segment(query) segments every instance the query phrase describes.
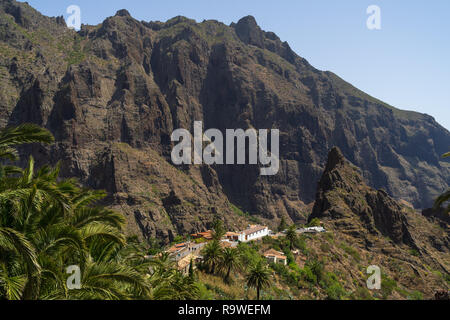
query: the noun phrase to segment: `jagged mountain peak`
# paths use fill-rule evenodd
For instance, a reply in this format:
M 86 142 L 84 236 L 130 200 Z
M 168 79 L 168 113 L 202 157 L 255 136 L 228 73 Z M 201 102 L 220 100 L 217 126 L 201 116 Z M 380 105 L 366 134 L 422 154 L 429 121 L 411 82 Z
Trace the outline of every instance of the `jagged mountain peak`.
M 168 238 L 177 233 L 196 231 L 205 228 L 210 220 L 212 208 L 236 221 L 235 206 L 260 218 L 263 223 L 276 224 L 282 216 L 290 221 L 305 222 L 310 204 L 315 200 L 315 185 L 322 175 L 330 148 L 336 145 L 351 163 L 359 167 L 365 182 L 377 189 L 384 188 L 390 196 L 407 200 L 417 207 L 428 207 L 436 195 L 448 186 L 450 171 L 440 159 L 450 144 L 450 133 L 428 117 L 394 109 L 356 89 L 335 75 L 315 69 L 295 53 L 273 33 L 262 31 L 250 17 L 230 26 L 214 21 L 197 22 L 184 17 L 176 17 L 166 22 L 141 22 L 131 18 L 124 11 L 96 26 L 84 26 L 78 33 L 60 25 L 53 19 L 44 17 L 27 20 L 36 22 L 36 28 L 24 30 L 0 5 L 0 45 L 4 52 L 0 58 L 0 72 L 2 79 L 0 94 L 0 121 L 2 127 L 25 121 L 37 123 L 50 129 L 58 141 L 54 146 L 33 151 L 36 159 L 42 163 L 52 159 L 63 159 L 63 171 L 66 176 L 78 176 L 86 185 L 111 190 L 110 205 L 125 207 L 131 224 L 136 227 L 136 215 L 142 234 L 154 236 L 158 234 Z M 178 128 L 191 129 L 194 121 L 202 121 L 206 128 L 280 128 L 280 170 L 277 176 L 266 178 L 259 176 L 257 166 L 224 166 L 181 168 L 171 165 L 170 154 L 172 148 L 171 133 Z M 167 198 L 174 187 L 177 170 L 181 172 L 178 183 L 184 187 L 176 193 L 183 205 L 165 207 L 161 199 Z M 152 184 L 161 184 L 160 190 L 150 196 L 139 190 L 152 190 Z M 105 177 L 97 179 L 98 172 L 106 172 L 115 177 L 112 182 Z M 144 173 L 132 182 L 124 177 L 136 177 L 135 170 Z M 340 163 L 341 157 L 337 153 L 330 165 Z M 146 156 L 144 150 L 152 150 L 158 155 Z M 161 170 L 149 170 L 150 163 Z M 156 208 L 148 208 L 149 200 Z
M 327 172 L 332 170 L 341 165 L 346 165 L 347 161 L 342 153 L 342 151 L 337 147 L 333 147 L 330 151 L 328 155 L 327 163 L 325 171 Z
M 124 9 L 120 9 L 122 10 L 118 10 L 115 15 L 115 16 L 126 17 L 131 17 L 131 15 L 128 10 Z
M 256 22 L 255 18 L 252 16 L 248 16 L 239 20 L 238 23 L 234 25 L 236 32 L 239 37 L 244 43 L 254 45 L 258 47 L 264 47 L 264 34 L 263 32 Z
M 439 222 L 441 227 L 437 227 L 436 220 L 431 214 L 423 215 L 416 211 L 408 203 L 396 201 L 383 190 L 376 190 L 365 183 L 358 168 L 351 164 L 343 155 L 339 148 L 334 147 L 329 153 L 327 165 L 318 184 L 316 198 L 312 213 L 309 217 L 309 222 L 317 217 L 331 234 L 339 235 L 340 239 L 348 243 L 357 250 L 371 252 L 370 255 L 377 255 L 386 256 L 416 264 L 414 272 L 418 276 L 423 261 L 424 262 L 448 273 L 448 251 L 450 238 L 448 234 L 448 220 Z M 420 256 L 420 260 L 411 260 L 411 251 Z M 428 272 L 424 269 L 420 272 Z
M 329 152 L 327 166 L 318 185 L 317 195 L 313 211 L 309 219 L 318 218 L 329 222 L 334 228 L 357 237 L 367 238 L 368 233 L 377 236 L 381 234 L 390 238 L 396 243 L 403 243 L 414 246 L 414 244 L 408 229 L 408 224 L 404 215 L 403 206 L 393 199 L 383 190 L 376 190 L 366 185 L 360 174 L 360 170 L 346 160 L 339 148 L 335 147 Z

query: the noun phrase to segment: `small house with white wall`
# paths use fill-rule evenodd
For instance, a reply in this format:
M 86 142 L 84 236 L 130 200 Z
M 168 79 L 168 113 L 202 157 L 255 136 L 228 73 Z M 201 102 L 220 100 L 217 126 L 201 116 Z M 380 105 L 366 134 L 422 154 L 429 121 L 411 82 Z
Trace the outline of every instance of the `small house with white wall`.
M 269 235 L 269 230 L 267 226 L 255 225 L 251 225 L 246 230 L 239 232 L 238 237 L 238 241 L 243 242 L 247 242 L 255 240 L 261 239 L 264 237 Z
M 286 265 L 287 263 L 287 257 L 281 252 L 277 251 L 273 249 L 270 249 L 264 253 L 264 257 L 266 258 L 269 263 L 280 263 Z
M 322 227 L 311 227 L 302 229 L 301 230 L 300 234 L 301 233 L 319 233 L 326 232 L 326 229 Z

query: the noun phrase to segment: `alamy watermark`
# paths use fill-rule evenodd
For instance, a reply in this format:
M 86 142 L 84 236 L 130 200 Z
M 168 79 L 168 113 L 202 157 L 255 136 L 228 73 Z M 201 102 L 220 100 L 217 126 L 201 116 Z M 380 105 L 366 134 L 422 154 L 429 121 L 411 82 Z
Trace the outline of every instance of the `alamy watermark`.
M 66 273 L 71 275 L 67 278 L 66 285 L 69 290 L 76 290 L 81 289 L 81 270 L 79 266 L 77 265 L 72 265 L 66 268 Z
M 367 288 L 371 290 L 380 290 L 381 288 L 381 268 L 375 265 L 372 265 L 367 268 L 367 274 L 371 274 L 370 275 L 367 280 L 366 285 L 367 283 Z
M 371 5 L 367 8 L 366 13 L 371 16 L 369 16 L 366 22 L 366 25 L 369 30 L 381 30 L 381 9 L 379 6 L 375 5 Z
M 66 24 L 69 28 L 77 30 L 81 30 L 81 10 L 79 6 L 75 5 L 71 5 L 66 9 L 66 13 L 70 15 L 68 17 L 66 20 Z
M 210 129 L 203 133 L 203 123 L 195 120 L 193 140 L 191 133 L 185 129 L 178 129 L 173 132 L 171 136 L 172 142 L 179 142 L 173 149 L 171 156 L 173 164 L 178 165 L 184 164 L 189 165 L 193 164 L 198 165 L 202 164 L 213 165 L 215 164 L 220 165 L 224 164 L 231 165 L 236 164 L 241 165 L 246 164 L 246 157 L 248 153 L 249 164 L 254 165 L 260 164 L 265 167 L 260 168 L 260 174 L 265 176 L 277 174 L 280 166 L 279 161 L 279 129 L 273 129 L 272 130 L 264 129 L 258 130 L 254 129 L 249 129 L 245 131 L 242 129 L 227 129 L 225 145 L 226 157 L 224 154 L 224 138 L 222 132 L 217 129 Z M 269 130 L 270 132 L 270 152 L 268 148 Z M 203 148 L 204 143 L 208 143 L 207 147 Z M 248 144 L 248 151 L 246 147 Z

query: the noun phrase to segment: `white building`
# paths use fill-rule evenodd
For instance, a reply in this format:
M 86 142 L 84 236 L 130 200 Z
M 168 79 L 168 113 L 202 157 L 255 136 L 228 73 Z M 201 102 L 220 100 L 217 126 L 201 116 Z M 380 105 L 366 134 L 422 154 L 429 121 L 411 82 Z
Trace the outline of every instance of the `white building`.
M 269 235 L 269 230 L 267 226 L 256 225 L 252 225 L 247 229 L 238 233 L 238 235 L 237 240 L 241 242 L 247 242 L 260 239 L 264 237 Z
M 310 228 L 306 228 L 300 229 L 299 228 L 298 233 L 319 233 L 326 232 L 326 229 L 322 227 L 308 227 Z

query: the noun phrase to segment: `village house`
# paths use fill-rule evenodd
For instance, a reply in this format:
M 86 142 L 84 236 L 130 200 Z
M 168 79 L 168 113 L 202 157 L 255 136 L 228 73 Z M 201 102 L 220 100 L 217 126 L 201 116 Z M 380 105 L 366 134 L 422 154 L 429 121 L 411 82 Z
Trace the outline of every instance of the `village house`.
M 192 260 L 194 270 L 195 268 L 195 262 L 197 261 L 197 257 L 195 255 L 191 254 L 190 254 L 177 261 L 177 269 L 185 276 L 189 274 L 189 270 L 191 262 Z
M 189 270 L 189 266 L 191 261 L 195 264 L 202 260 L 201 251 L 208 241 L 213 240 L 213 231 L 209 230 L 208 231 L 191 234 L 191 238 L 195 240 L 176 244 L 165 251 L 169 254 L 170 258 L 177 262 L 177 267 L 183 274 L 187 274 Z M 227 232 L 224 237 L 220 242 L 221 248 L 236 248 L 239 242 L 247 242 L 260 239 L 268 235 L 270 231 L 267 226 L 251 225 L 246 230 L 239 232 Z M 199 239 L 204 240 L 203 242 L 194 241 Z M 282 259 L 279 256 L 278 259 Z
M 269 263 L 280 263 L 286 265 L 287 265 L 287 257 L 281 252 L 277 251 L 273 249 L 270 249 L 263 254 Z
M 270 235 L 270 231 L 267 226 L 255 225 L 249 225 L 247 229 L 239 232 L 229 232 L 225 233 L 225 238 L 229 240 L 229 241 L 240 242 L 247 242 L 261 239 L 266 236 Z
M 208 231 L 196 233 L 195 234 L 191 234 L 191 238 L 194 239 L 204 239 L 208 241 L 212 240 L 213 238 L 213 232 L 212 230 L 208 230 Z
M 184 243 L 176 244 L 165 251 L 169 253 L 170 257 L 176 261 L 179 261 L 189 255 L 199 256 L 202 248 L 207 244 L 205 243 L 184 242 L 186 243 Z
M 225 234 L 225 238 L 229 240 L 230 241 L 235 241 L 235 242 L 239 241 L 239 235 L 241 234 L 234 232 L 226 232 Z
M 297 230 L 297 233 L 319 233 L 326 232 L 326 229 L 322 227 L 310 227 L 306 228 L 302 228 Z
M 239 233 L 238 240 L 238 241 L 243 242 L 248 242 L 250 241 L 262 239 L 264 237 L 269 235 L 269 230 L 267 226 L 255 225 L 250 225 L 249 228 Z
M 195 268 L 197 263 L 202 260 L 201 251 L 206 244 L 205 242 L 201 243 L 189 242 L 183 242 L 185 243 L 176 244 L 165 251 L 169 254 L 170 258 L 176 261 L 177 269 L 186 276 L 189 272 L 189 267 L 192 260 L 193 266 Z

